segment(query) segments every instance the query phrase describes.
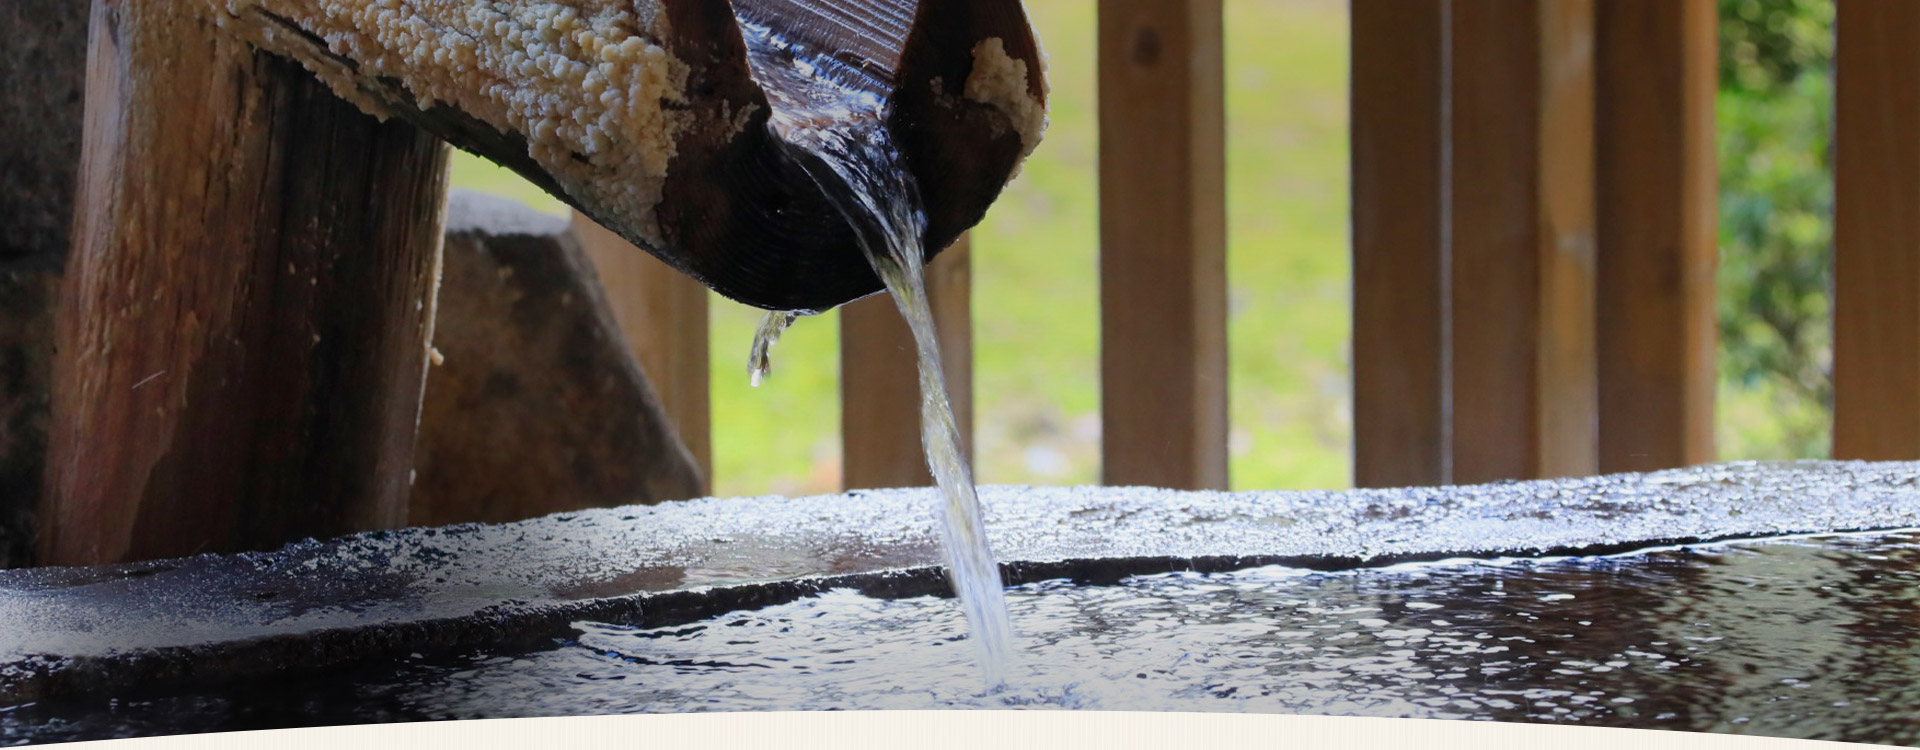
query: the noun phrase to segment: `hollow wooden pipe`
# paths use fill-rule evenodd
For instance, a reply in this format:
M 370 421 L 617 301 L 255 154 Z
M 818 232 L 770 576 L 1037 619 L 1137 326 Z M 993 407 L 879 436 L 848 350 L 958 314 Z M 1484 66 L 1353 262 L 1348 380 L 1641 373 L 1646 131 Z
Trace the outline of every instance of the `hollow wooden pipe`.
M 1046 91 L 1039 49 L 1018 0 L 591 0 L 479 0 L 469 3 L 363 0 L 199 0 L 210 5 L 225 27 L 267 50 L 295 58 L 369 113 L 406 118 L 462 148 L 506 166 L 629 240 L 729 298 L 767 309 L 820 311 L 881 290 L 844 220 L 767 121 L 787 82 L 757 79 L 747 57 L 756 35 L 742 32 L 743 22 L 774 30 L 782 39 L 866 73 L 860 84 L 890 104 L 888 124 L 918 182 L 928 215 L 924 241 L 931 257 L 977 222 L 1042 134 Z

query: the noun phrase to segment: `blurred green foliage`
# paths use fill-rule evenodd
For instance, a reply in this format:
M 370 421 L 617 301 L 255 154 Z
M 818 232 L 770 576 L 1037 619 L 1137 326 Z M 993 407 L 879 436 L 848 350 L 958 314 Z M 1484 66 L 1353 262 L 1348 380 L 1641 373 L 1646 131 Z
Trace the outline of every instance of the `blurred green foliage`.
M 1832 73 L 1834 3 L 1830 0 L 1719 0 L 1721 54 L 1718 96 L 1721 246 L 1718 297 L 1721 340 L 1719 440 L 1722 458 L 1780 458 L 1825 457 L 1829 452 L 1831 389 Z

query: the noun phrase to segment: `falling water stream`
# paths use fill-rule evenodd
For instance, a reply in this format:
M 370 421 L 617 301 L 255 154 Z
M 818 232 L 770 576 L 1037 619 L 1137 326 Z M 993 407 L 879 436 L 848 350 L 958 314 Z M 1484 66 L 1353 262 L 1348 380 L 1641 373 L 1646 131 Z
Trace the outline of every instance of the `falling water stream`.
M 913 332 L 918 349 L 923 447 L 938 487 L 948 575 L 963 607 L 933 597 L 875 598 L 846 589 L 673 625 L 589 620 L 547 646 L 422 656 L 297 679 L 275 678 L 192 691 L 0 705 L 0 745 L 244 729 L 416 720 L 733 710 L 1024 708 L 1235 711 L 1569 723 L 1904 744 L 1920 744 L 1920 687 L 1920 529 L 1765 539 L 1561 558 L 1475 559 L 1324 571 L 1278 567 L 1141 575 L 1102 585 L 1055 579 L 1004 589 L 949 401 L 924 280 L 924 215 L 915 183 L 885 125 L 886 106 L 864 71 L 806 50 L 743 18 L 754 75 L 800 85 L 769 86 L 773 127 L 834 201 Z M 769 313 L 753 341 L 749 369 L 755 386 L 768 374 L 770 350 L 798 313 Z M 1727 484 L 1726 513 L 1741 513 L 1743 487 Z M 1019 611 L 1028 637 L 1014 644 L 1008 605 Z M 977 691 L 975 660 L 994 689 Z M 1293 521 L 1252 517 L 1251 525 Z
M 854 229 L 859 245 L 909 325 L 916 342 L 921 398 L 922 444 L 941 499 L 942 532 L 950 579 L 958 595 L 989 687 L 1002 685 L 1009 667 L 1013 636 L 1000 574 L 986 536 L 981 507 L 960 439 L 943 372 L 938 341 L 925 284 L 924 214 L 916 183 L 886 125 L 886 104 L 861 84 L 864 71 L 838 64 L 830 57 L 813 57 L 765 28 L 743 21 L 755 74 L 762 79 L 804 80 L 805 85 L 767 87 L 775 105 L 770 125 L 799 152 L 799 160 Z M 770 370 L 770 348 L 795 318 L 795 312 L 769 312 L 753 340 L 749 368 L 752 384 L 759 385 Z

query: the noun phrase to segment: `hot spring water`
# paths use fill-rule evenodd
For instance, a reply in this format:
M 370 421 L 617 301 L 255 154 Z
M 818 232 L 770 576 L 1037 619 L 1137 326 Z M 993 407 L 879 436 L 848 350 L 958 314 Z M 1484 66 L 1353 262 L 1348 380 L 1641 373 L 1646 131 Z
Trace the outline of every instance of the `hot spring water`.
M 924 215 L 915 183 L 885 124 L 886 104 L 867 91 L 880 87 L 859 85 L 866 73 L 824 56 L 812 57 L 764 27 L 742 21 L 756 78 L 798 80 L 805 85 L 769 87 L 769 91 L 806 92 L 776 101 L 770 123 L 789 142 L 806 153 L 801 160 L 854 229 L 861 248 L 911 329 L 917 346 L 923 448 L 941 497 L 942 536 L 949 576 L 958 595 L 989 687 L 1000 685 L 1006 677 L 1013 636 L 999 571 L 986 537 L 982 511 L 961 442 L 944 377 L 937 337 L 925 284 Z M 749 369 L 753 385 L 759 385 L 770 370 L 770 348 L 795 318 L 794 312 L 769 312 L 752 342 Z
M 965 621 L 946 598 L 881 599 L 843 590 L 662 628 L 583 620 L 548 647 L 385 661 L 346 673 L 76 705 L 49 703 L 0 708 L 0 736 L 39 741 L 340 723 L 712 711 L 1022 708 L 1253 712 L 1549 722 L 1904 744 L 1920 741 L 1911 708 L 1920 693 L 1912 678 L 1920 643 L 1920 533 L 1909 531 L 1745 541 L 1589 557 L 1455 560 L 1338 572 L 1272 567 L 1211 574 L 1179 573 L 1134 576 L 1106 586 L 1051 579 L 1008 589 L 1011 609 L 1029 629 L 1005 689 L 982 694 Z
M 1263 712 L 1574 723 L 1903 744 L 1920 742 L 1910 706 L 1920 699 L 1920 530 L 1765 539 L 1564 558 L 1460 559 L 1385 567 L 1314 570 L 1281 567 L 1139 575 L 1098 583 L 1054 579 L 1003 588 L 947 395 L 924 279 L 924 213 L 866 72 L 803 49 L 743 19 L 754 74 L 799 85 L 769 86 L 775 126 L 843 213 L 918 344 L 923 446 L 939 489 L 946 570 L 962 607 L 938 597 L 887 598 L 843 590 L 683 619 L 646 613 L 692 574 L 750 581 L 770 570 L 840 572 L 828 563 L 782 570 L 768 561 L 791 561 L 739 541 L 789 545 L 787 536 L 713 535 L 715 516 L 695 518 L 682 533 L 713 556 L 621 570 L 619 597 L 646 590 L 662 598 L 568 620 L 569 634 L 538 629 L 539 639 L 349 663 L 311 672 L 0 704 L 0 744 L 387 721 L 741 710 L 1033 708 Z M 1855 502 L 1911 503 L 1910 476 L 1894 501 L 1863 488 L 1820 499 L 1843 478 L 1824 476 L 1747 497 L 1742 483 L 1712 477 L 1586 486 L 1575 499 L 1544 495 L 1488 505 L 1506 490 L 1465 488 L 1373 499 L 1365 536 L 1324 535 L 1338 523 L 1303 531 L 1316 515 L 1302 505 L 1252 507 L 1228 495 L 1178 501 L 1195 507 L 1089 505 L 1004 537 L 1026 561 L 1080 553 L 1103 558 L 1275 553 L 1267 544 L 1194 552 L 1191 538 L 1247 533 L 1284 542 L 1290 534 L 1335 541 L 1313 553 L 1368 556 L 1412 538 L 1432 542 L 1438 517 L 1448 539 L 1501 538 L 1479 525 L 1522 531 L 1569 523 L 1607 530 L 1670 512 L 1675 498 L 1729 518 L 1769 507 L 1773 495 L 1816 496 L 1788 514 L 1826 528 L 1886 528 L 1834 510 Z M 399 575 L 320 602 L 341 631 L 364 626 L 362 606 L 406 608 L 477 584 L 446 581 L 439 542 L 418 536 L 417 580 Z M 48 589 L 34 580 L 13 583 L 14 607 L 39 617 L 43 599 L 129 596 L 148 584 L 130 573 Z M 310 602 L 272 587 L 232 592 L 265 619 L 305 617 Z M 756 386 L 769 370 L 769 351 L 796 314 L 771 313 L 754 338 L 749 368 Z M 209 566 L 216 580 L 252 581 L 271 555 L 182 563 Z M 1027 537 L 1077 531 L 1152 544 L 1046 547 Z M 1702 530 L 1677 521 L 1672 535 L 1640 528 L 1631 539 L 1691 539 Z M 571 556 L 579 539 L 549 528 L 515 544 L 565 543 Z M 490 639 L 501 621 L 491 602 L 481 613 Z M 1015 643 L 1008 611 L 1020 616 L 1027 635 Z M 1872 517 L 1916 523 L 1912 515 L 1882 511 Z M 1726 493 L 1702 501 L 1691 485 Z M 265 580 L 310 583 L 300 572 Z M 626 577 L 663 576 L 645 587 Z

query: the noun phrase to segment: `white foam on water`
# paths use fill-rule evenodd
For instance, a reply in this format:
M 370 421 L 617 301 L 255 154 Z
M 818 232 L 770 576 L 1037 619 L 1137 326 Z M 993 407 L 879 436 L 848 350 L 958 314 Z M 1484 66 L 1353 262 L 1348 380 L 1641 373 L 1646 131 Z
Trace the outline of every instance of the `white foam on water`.
M 861 249 L 892 296 L 915 337 L 921 394 L 922 441 L 931 473 L 940 489 L 942 530 L 949 577 L 958 594 L 990 689 L 1005 683 L 1013 651 L 1013 634 L 998 567 L 987 539 L 982 508 L 960 438 L 943 373 L 937 334 L 925 286 L 925 218 L 915 182 L 886 126 L 886 103 L 861 88 L 858 71 L 826 71 L 782 44 L 765 29 L 743 25 L 763 53 L 749 56 L 758 77 L 807 78 L 809 96 L 775 107 L 769 123 L 787 143 L 804 152 L 799 160 L 854 229 Z M 755 340 L 749 370 L 756 386 L 768 370 L 767 350 L 793 318 L 789 313 L 770 313 Z

